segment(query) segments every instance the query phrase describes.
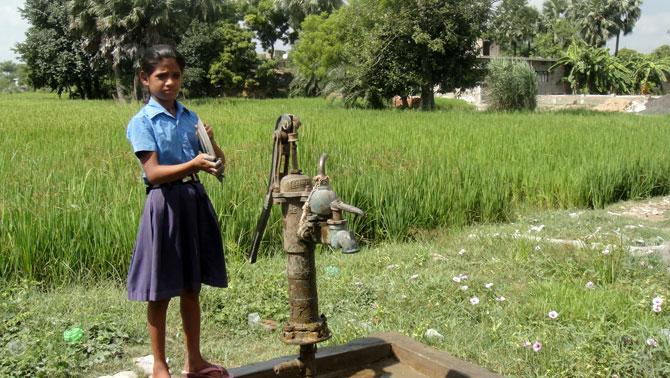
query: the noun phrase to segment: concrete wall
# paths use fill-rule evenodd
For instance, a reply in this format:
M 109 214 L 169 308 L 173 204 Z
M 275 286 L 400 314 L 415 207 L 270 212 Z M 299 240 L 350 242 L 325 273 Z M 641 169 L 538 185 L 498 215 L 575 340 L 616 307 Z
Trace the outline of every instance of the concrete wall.
M 538 94 L 543 95 L 564 94 L 569 93 L 569 88 L 562 80 L 565 71 L 563 66 L 560 66 L 550 71 L 549 68 L 555 64 L 555 61 L 545 60 L 530 60 L 529 62 L 534 69 L 537 75 L 538 89 Z

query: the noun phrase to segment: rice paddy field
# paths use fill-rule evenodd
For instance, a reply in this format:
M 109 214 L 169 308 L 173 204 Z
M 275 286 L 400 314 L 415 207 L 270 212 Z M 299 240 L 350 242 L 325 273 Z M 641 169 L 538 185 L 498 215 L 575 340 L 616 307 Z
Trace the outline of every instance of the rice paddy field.
M 670 155 L 666 146 L 670 136 L 670 117 L 576 112 L 520 114 L 477 113 L 455 103 L 446 103 L 447 110 L 433 113 L 347 109 L 320 99 L 287 99 L 271 100 L 215 99 L 185 102 L 215 129 L 216 139 L 227 154 L 227 178 L 222 186 L 211 176 L 204 181 L 218 214 L 229 259 L 244 259 L 266 189 L 275 118 L 284 112 L 298 115 L 303 122 L 299 146 L 300 165 L 306 174 L 314 176 L 320 153 L 329 153 L 327 170 L 334 188 L 342 199 L 365 210 L 367 216 L 351 221 L 354 231 L 365 243 L 411 239 L 424 230 L 510 220 L 515 208 L 598 208 L 615 201 L 660 195 L 670 192 Z M 64 101 L 51 94 L 29 93 L 0 96 L 0 177 L 4 178 L 0 191 L 0 278 L 13 279 L 20 277 L 44 282 L 64 283 L 93 278 L 122 278 L 125 274 L 145 196 L 139 166 L 125 137 L 126 122 L 141 108 L 139 104 L 120 105 L 111 101 Z M 274 210 L 262 253 L 271 254 L 279 248 L 280 213 Z

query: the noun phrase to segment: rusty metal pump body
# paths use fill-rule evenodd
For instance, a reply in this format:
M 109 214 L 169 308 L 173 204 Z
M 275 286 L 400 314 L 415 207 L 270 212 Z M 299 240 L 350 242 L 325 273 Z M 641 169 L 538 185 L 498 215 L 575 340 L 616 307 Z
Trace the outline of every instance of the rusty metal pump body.
M 297 152 L 298 130 L 301 125 L 297 117 L 286 114 L 278 118 L 273 136 L 273 157 L 264 207 L 258 222 L 249 256 L 251 263 L 255 262 L 272 205 L 277 204 L 281 206 L 283 227 L 283 247 L 288 257 L 287 270 L 290 317 L 288 322 L 283 328 L 281 336 L 283 342 L 300 346 L 300 358 L 279 364 L 274 368 L 276 375 L 312 377 L 316 377 L 316 366 L 315 362 L 316 344 L 331 337 L 325 315 L 319 314 L 316 282 L 315 247 L 317 243 L 328 244 L 335 248 L 342 248 L 344 253 L 358 252 L 358 247 L 342 216 L 341 211 L 349 211 L 363 216 L 362 210 L 341 202 L 329 184 L 329 179 L 325 172 L 326 154 L 321 156 L 318 175 L 313 178 L 302 174 L 298 166 Z

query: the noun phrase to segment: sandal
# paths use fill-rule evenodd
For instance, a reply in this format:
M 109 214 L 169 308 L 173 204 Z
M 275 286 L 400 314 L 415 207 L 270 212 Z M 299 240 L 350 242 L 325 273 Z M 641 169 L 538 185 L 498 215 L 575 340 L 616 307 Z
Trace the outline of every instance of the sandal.
M 216 365 L 212 365 L 202 369 L 198 371 L 193 372 L 181 371 L 185 378 L 219 378 L 217 377 L 226 378 L 234 378 L 234 376 L 226 370 L 223 366 Z

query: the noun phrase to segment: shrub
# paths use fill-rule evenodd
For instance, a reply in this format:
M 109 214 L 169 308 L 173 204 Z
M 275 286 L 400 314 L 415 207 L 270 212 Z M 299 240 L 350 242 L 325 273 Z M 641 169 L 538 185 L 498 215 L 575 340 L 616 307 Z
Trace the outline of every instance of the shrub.
M 497 111 L 502 110 L 534 110 L 536 106 L 536 97 L 538 90 L 536 74 L 532 67 L 524 61 L 505 59 L 494 59 L 488 65 L 488 73 L 485 80 L 486 88 L 489 99 L 489 109 Z

